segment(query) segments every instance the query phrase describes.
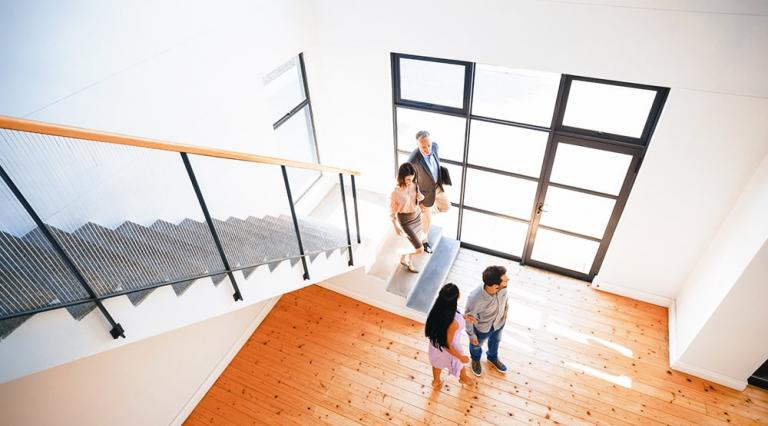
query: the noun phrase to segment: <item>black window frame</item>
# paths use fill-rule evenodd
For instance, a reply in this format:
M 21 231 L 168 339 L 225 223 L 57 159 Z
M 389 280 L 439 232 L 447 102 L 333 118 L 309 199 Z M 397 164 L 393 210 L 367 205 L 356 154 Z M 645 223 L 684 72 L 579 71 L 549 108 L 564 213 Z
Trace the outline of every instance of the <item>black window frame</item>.
M 563 107 L 558 110 L 555 117 L 554 130 L 564 133 L 606 139 L 636 145 L 647 146 L 656 125 L 667 96 L 668 89 L 656 86 L 626 82 L 615 81 L 589 77 L 570 75 L 564 75 L 564 80 L 563 93 L 558 94 L 563 98 Z M 641 136 L 636 138 L 629 136 L 563 125 L 563 121 L 570 93 L 571 86 L 573 81 L 582 81 L 592 83 L 646 90 L 656 92 L 653 103 L 647 115 Z
M 407 54 L 391 53 L 392 72 L 398 83 L 401 81 L 400 68 L 400 59 L 408 59 L 455 65 L 459 65 L 464 67 L 464 83 L 462 103 L 462 107 L 458 108 L 407 99 L 402 99 L 400 85 L 401 84 L 393 85 L 395 103 L 405 107 L 410 106 L 415 108 L 454 114 L 463 116 L 466 115 L 469 108 L 471 95 L 469 90 L 468 80 L 472 78 L 473 68 L 473 63 L 464 61 L 436 58 Z

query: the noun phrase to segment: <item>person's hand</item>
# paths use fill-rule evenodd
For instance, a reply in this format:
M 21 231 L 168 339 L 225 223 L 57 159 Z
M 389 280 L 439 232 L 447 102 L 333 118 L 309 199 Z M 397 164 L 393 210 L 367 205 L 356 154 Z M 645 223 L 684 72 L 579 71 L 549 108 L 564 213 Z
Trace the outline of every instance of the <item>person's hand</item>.
M 475 337 L 471 337 L 470 339 L 470 343 L 475 346 L 478 346 L 479 344 L 478 339 Z
M 462 355 L 459 359 L 462 364 L 466 364 L 469 363 L 470 359 L 468 356 L 464 355 Z
M 474 317 L 468 314 L 466 314 L 462 317 L 464 317 L 465 321 L 471 324 L 475 324 L 477 323 L 477 319 Z

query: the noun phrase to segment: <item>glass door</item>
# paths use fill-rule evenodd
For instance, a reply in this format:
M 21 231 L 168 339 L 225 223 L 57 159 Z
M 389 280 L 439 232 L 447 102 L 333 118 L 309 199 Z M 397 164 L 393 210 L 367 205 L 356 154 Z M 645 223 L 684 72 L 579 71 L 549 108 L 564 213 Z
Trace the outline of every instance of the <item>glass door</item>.
M 596 273 L 624 205 L 635 174 L 641 151 L 640 147 L 622 146 L 603 142 L 555 135 L 553 152 L 548 156 L 523 259 L 523 263 L 552 270 L 583 279 L 592 279 Z
M 446 194 L 455 208 L 446 213 L 433 215 L 433 224 L 442 227 L 444 237 L 459 239 L 462 247 L 518 261 L 581 279 L 591 281 L 598 272 L 670 89 L 654 86 L 538 71 L 514 69 L 455 60 L 391 53 L 395 171 L 416 147 L 415 134 L 420 130 L 428 130 L 439 147 L 440 164 L 449 170 L 454 185 L 445 187 Z

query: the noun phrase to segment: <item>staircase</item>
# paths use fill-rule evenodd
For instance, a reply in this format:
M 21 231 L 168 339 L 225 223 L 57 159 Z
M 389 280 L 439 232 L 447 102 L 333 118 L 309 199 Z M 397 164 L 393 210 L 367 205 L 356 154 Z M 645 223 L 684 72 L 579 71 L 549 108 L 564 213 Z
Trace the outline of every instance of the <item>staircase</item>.
M 170 284 L 179 298 L 198 279 L 209 279 L 217 286 L 228 276 L 206 223 L 185 218 L 178 225 L 158 219 L 148 227 L 128 221 L 112 230 L 89 221 L 73 232 L 66 232 L 51 226 L 46 226 L 69 255 L 99 296 L 125 294 L 134 306 L 140 305 L 159 286 Z M 38 227 L 20 237 L 0 232 L 0 269 L 0 301 L 10 301 L 27 308 L 36 308 L 76 301 L 88 297 L 82 286 L 65 266 Z M 272 272 L 283 261 L 295 266 L 301 259 L 291 216 L 276 216 L 218 219 L 212 220 L 232 270 L 241 270 L 246 279 L 259 268 L 266 267 Z M 298 218 L 305 254 L 311 262 L 324 253 L 327 259 L 334 251 L 348 249 L 344 230 L 310 218 Z M 8 336 L 32 315 L 0 321 L 0 340 Z M 81 320 L 96 308 L 95 304 L 88 302 L 65 307 L 74 319 Z
M 422 313 L 428 313 L 440 288 L 444 284 L 452 265 L 459 253 L 459 241 L 444 236 L 441 228 L 437 226 L 431 226 L 429 232 L 428 239 L 433 251 L 431 254 L 425 253 L 415 258 L 413 263 L 419 273 L 415 274 L 407 270 L 395 260 L 393 265 L 391 258 L 383 265 L 385 270 L 389 269 L 389 274 L 386 279 L 386 292 L 405 298 L 405 306 Z M 385 241 L 380 251 L 394 251 L 397 244 L 393 237 L 389 235 L 389 241 Z M 376 275 L 375 269 L 368 272 Z

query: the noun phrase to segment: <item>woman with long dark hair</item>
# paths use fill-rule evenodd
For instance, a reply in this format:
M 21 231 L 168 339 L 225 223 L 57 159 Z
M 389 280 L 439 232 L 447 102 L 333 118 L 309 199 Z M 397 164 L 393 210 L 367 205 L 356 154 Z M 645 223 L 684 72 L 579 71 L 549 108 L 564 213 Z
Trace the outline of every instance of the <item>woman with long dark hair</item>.
M 455 284 L 449 283 L 442 287 L 428 315 L 425 327 L 425 334 L 430 340 L 428 352 L 433 374 L 433 385 L 436 389 L 442 384 L 440 376 L 443 369 L 448 369 L 450 374 L 459 378 L 461 384 L 473 385 L 474 381 L 467 373 L 463 365 L 469 362 L 470 358 L 463 353 L 463 346 L 460 340 L 461 334 L 465 327 L 466 322 L 475 323 L 475 319 L 470 316 L 464 316 L 458 312 L 457 307 L 459 296 L 459 289 Z
M 416 171 L 412 164 L 406 162 L 399 166 L 397 177 L 397 184 L 390 196 L 390 216 L 395 232 L 399 236 L 405 235 L 413 246 L 414 250 L 406 252 L 400 254 L 400 263 L 410 272 L 415 273 L 419 272 L 413 267 L 413 257 L 422 253 L 424 249 L 420 238 L 421 230 L 421 210 L 418 203 L 425 198 L 418 190 L 415 180 Z

